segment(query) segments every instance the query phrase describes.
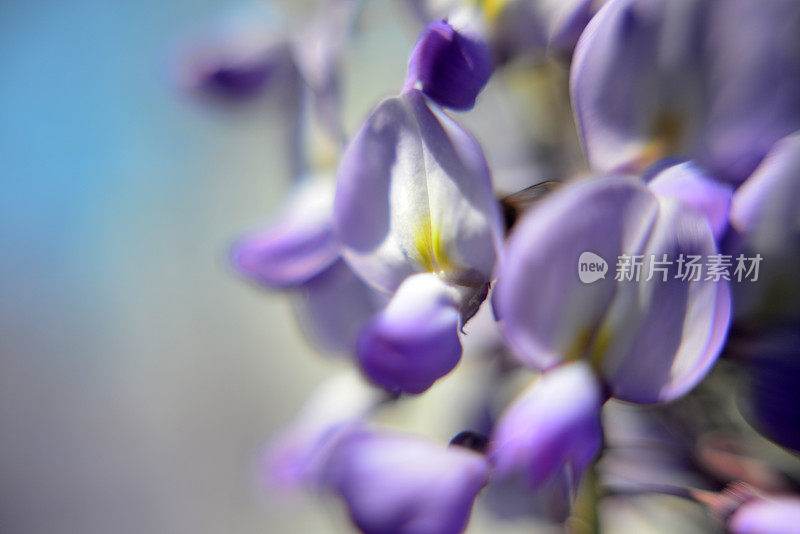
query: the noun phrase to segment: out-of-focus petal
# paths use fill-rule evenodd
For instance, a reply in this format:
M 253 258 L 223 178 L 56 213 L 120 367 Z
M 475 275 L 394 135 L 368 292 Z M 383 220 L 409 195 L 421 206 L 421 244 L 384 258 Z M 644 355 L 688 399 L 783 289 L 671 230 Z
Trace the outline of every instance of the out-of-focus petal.
M 679 487 L 710 488 L 708 478 L 696 469 L 694 441 L 668 425 L 653 411 L 639 406 L 612 400 L 605 405 L 603 411 L 604 448 L 602 456 L 597 465 L 602 485 L 622 494 L 632 494 L 651 491 L 658 488 L 675 488 Z
M 649 188 L 659 196 L 675 198 L 683 203 L 696 209 L 708 217 L 715 239 L 719 240 L 724 234 L 727 229 L 730 206 L 733 193 L 733 188 L 728 184 L 712 180 L 692 162 L 685 162 L 668 168 L 656 175 L 649 183 Z
M 177 82 L 181 88 L 231 100 L 247 100 L 260 95 L 270 81 L 286 84 L 295 84 L 298 79 L 289 44 L 280 34 L 276 14 L 262 6 L 232 11 L 208 36 L 185 48 L 178 59 L 177 70 Z
M 501 2 L 483 2 L 483 14 L 488 20 L 488 38 L 493 56 L 496 64 L 501 65 L 518 58 L 527 56 L 539 60 L 543 60 L 547 45 L 547 26 L 541 12 L 539 2 L 532 2 L 528 0 L 505 0 Z
M 639 170 L 666 156 L 697 160 L 714 178 L 738 184 L 747 177 L 777 140 L 800 128 L 800 47 L 800 19 L 795 1 L 779 0 L 760 6 L 748 0 L 616 0 L 605 5 L 591 21 L 578 42 L 571 74 L 571 88 L 577 118 L 590 164 L 595 171 Z
M 490 280 L 502 232 L 499 208 L 493 195 L 486 163 L 478 143 L 451 118 L 433 105 L 417 90 L 412 90 L 399 97 L 382 102 L 346 150 L 341 163 L 335 206 L 335 227 L 344 249 L 344 256 L 362 278 L 379 288 L 391 293 L 409 275 L 420 272 L 438 273 L 450 283 L 465 286 L 481 287 Z
M 364 373 L 374 382 L 393 392 L 420 393 L 426 390 L 437 380 L 452 370 L 459 361 L 462 350 L 458 333 L 459 321 L 458 296 L 434 274 L 421 274 L 410 277 L 401 285 L 388 305 L 365 329 L 358 344 L 358 359 Z
M 712 176 L 726 179 L 738 183 L 746 179 L 778 140 L 800 129 L 800 6 L 793 0 L 771 0 L 767 2 L 753 2 L 749 0 L 714 0 L 711 18 L 712 26 L 708 34 L 709 61 L 706 76 L 710 85 L 708 101 L 709 111 L 704 139 L 705 145 L 699 160 Z
M 330 446 L 334 443 L 336 434 L 352 426 L 358 426 L 360 421 L 374 408 L 384 395 L 381 391 L 366 384 L 362 378 L 349 370 L 338 373 L 326 381 L 315 391 L 293 423 L 269 443 L 262 458 L 262 473 L 267 485 L 287 489 L 314 482 L 321 464 L 324 460 Z
M 589 336 L 609 305 L 616 291 L 613 269 L 617 258 L 624 250 L 631 255 L 642 249 L 657 215 L 658 207 L 656 200 L 645 188 L 626 178 L 610 177 L 555 192 L 518 223 L 508 242 L 493 294 L 495 308 L 503 330 L 519 357 L 526 363 L 542 370 L 576 355 L 576 336 Z M 604 277 L 591 284 L 581 284 L 577 274 L 580 256 L 587 250 L 605 260 L 610 266 Z
M 557 4 L 557 8 L 553 9 L 550 17 L 549 32 L 549 49 L 565 55 L 571 56 L 580 37 L 591 19 L 608 0 L 566 0 L 556 0 L 549 3 Z
M 729 289 L 726 280 L 707 279 L 704 270 L 698 280 L 678 278 L 679 256 L 699 255 L 704 259 L 717 252 L 707 218 L 673 199 L 657 197 L 633 178 L 607 177 L 566 188 L 547 200 L 520 222 L 512 235 L 496 287 L 494 304 L 506 335 L 522 360 L 544 369 L 560 361 L 583 357 L 593 362 L 616 397 L 635 402 L 668 401 L 685 392 L 703 377 L 715 360 L 725 338 L 730 317 Z M 637 281 L 613 279 L 620 257 L 642 255 L 642 267 Z M 597 272 L 583 282 L 580 277 L 584 253 L 591 253 Z M 667 255 L 667 262 L 649 274 L 649 267 Z
M 794 135 L 779 142 L 756 170 L 735 193 L 731 208 L 731 225 L 739 234 L 735 249 L 749 258 L 761 255 L 757 281 L 748 280 L 734 285 L 737 316 L 762 315 L 800 318 L 800 285 L 797 278 L 797 268 L 800 263 L 800 212 L 797 208 L 800 196 L 800 135 Z
M 800 197 L 800 180 L 796 179 L 800 171 L 800 134 L 788 137 L 776 144 L 769 155 L 753 175 L 737 190 L 731 211 L 732 224 L 761 250 L 768 253 L 779 250 L 784 244 L 788 233 L 798 230 L 797 202 Z
M 347 356 L 355 354 L 360 333 L 369 321 L 388 301 L 387 297 L 364 283 L 343 260 L 339 259 L 322 272 L 301 286 L 299 302 L 304 320 L 300 323 L 307 328 L 307 333 L 311 339 L 319 342 L 324 349 L 338 351 Z
M 637 171 L 666 156 L 691 156 L 698 145 L 705 104 L 702 82 L 703 68 L 698 50 L 702 49 L 700 37 L 703 32 L 703 4 L 694 1 L 634 0 L 618 0 L 606 4 L 590 22 L 577 45 L 571 71 L 571 89 L 576 116 L 590 166 L 596 172 L 627 170 Z
M 762 499 L 754 499 L 742 505 L 733 515 L 728 522 L 728 527 L 733 534 L 796 534 L 800 525 L 800 498 L 794 497 L 774 497 Z
M 688 211 L 675 200 L 661 198 L 659 202 L 659 215 L 642 253 L 648 260 L 661 261 L 665 255 L 670 264 L 665 266 L 666 282 L 658 272 L 649 281 L 645 281 L 651 261 L 645 261 L 641 283 L 621 282 L 613 301 L 606 313 L 594 346 L 602 375 L 607 380 L 613 396 L 625 400 L 642 403 L 668 401 L 683 395 L 704 377 L 716 360 L 724 342 L 730 320 L 730 295 L 728 281 L 709 280 L 705 271 L 698 281 L 685 281 L 679 277 L 678 257 L 700 256 L 705 263 L 717 251 L 707 219 L 695 211 Z
M 562 523 L 568 518 L 571 510 L 573 490 L 568 472 L 564 471 L 555 475 L 548 481 L 536 488 L 532 488 L 527 474 L 522 472 L 502 478 L 494 478 L 481 495 L 481 503 L 489 509 L 493 514 L 502 518 L 519 518 L 534 519 L 554 523 Z
M 440 105 L 459 110 L 467 110 L 472 108 L 479 93 L 491 76 L 492 66 L 489 48 L 479 35 L 464 28 L 456 29 L 447 21 L 434 21 L 423 31 L 410 56 L 406 85 L 407 90 L 418 85 L 422 92 Z
M 512 478 L 521 473 L 526 477 L 531 488 L 537 488 L 565 470 L 572 475 L 573 488 L 577 487 L 577 481 L 584 470 L 599 452 L 602 439 L 602 432 L 600 424 L 600 411 L 604 400 L 600 386 L 590 366 L 584 362 L 576 362 L 557 367 L 545 373 L 509 406 L 492 433 L 490 455 L 495 467 L 494 476 L 499 479 Z
M 757 429 L 767 437 L 783 446 L 788 447 L 800 452 L 800 325 L 796 324 L 751 334 L 746 339 L 736 339 L 735 351 L 745 368 L 744 383 L 744 395 L 738 398 L 738 404 L 746 419 Z
M 299 286 L 321 273 L 339 258 L 340 249 L 333 231 L 331 218 L 333 194 L 331 181 L 324 178 L 308 181 L 298 187 L 279 220 L 266 230 L 242 240 L 233 247 L 232 260 L 235 266 L 243 275 L 265 286 L 281 288 Z
M 489 470 L 485 457 L 462 447 L 446 447 L 415 437 L 386 433 L 364 431 L 354 432 L 338 441 L 328 459 L 321 483 L 340 495 L 346 503 L 353 521 L 365 534 L 458 534 L 466 528 L 475 498 L 488 480 Z
M 292 42 L 293 50 L 297 65 L 302 76 L 312 93 L 315 114 L 327 133 L 336 141 L 344 141 L 344 135 L 341 122 L 340 73 L 343 53 L 354 23 L 361 2 L 357 0 L 329 0 L 315 15 L 308 25 L 300 31 Z

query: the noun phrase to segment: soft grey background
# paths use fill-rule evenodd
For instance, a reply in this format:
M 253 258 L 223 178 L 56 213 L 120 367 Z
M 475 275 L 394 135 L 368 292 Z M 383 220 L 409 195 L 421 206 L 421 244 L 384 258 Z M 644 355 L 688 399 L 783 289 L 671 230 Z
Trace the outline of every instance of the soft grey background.
M 236 4 L 219 0 L 53 1 L 7 0 L 0 3 L 0 174 L 0 245 L 0 531 L 7 533 L 127 533 L 314 532 L 329 530 L 332 514 L 298 500 L 273 500 L 258 490 L 253 463 L 263 441 L 291 418 L 313 386 L 338 366 L 320 358 L 302 341 L 287 299 L 257 291 L 234 277 L 224 255 L 231 240 L 274 214 L 289 185 L 281 151 L 282 134 L 269 101 L 237 110 L 208 108 L 181 97 L 170 84 L 169 62 L 181 37 L 213 22 Z M 355 123 L 379 95 L 402 83 L 404 56 L 412 43 L 404 34 L 368 29 L 353 59 L 371 67 L 357 75 L 348 92 L 350 122 Z M 368 10 L 375 29 L 392 21 L 393 7 L 378 1 Z M 283 7 L 296 15 L 305 7 L 288 0 Z M 379 57 L 386 48 L 395 49 L 395 62 Z

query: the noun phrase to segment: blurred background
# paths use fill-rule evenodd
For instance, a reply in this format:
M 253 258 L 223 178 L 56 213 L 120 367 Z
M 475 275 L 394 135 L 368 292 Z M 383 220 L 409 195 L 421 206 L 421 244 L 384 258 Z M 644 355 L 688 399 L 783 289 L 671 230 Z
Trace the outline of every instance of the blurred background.
M 227 262 L 227 248 L 236 236 L 270 219 L 289 187 L 281 130 L 269 100 L 241 108 L 207 107 L 180 94 L 171 82 L 170 67 L 182 38 L 212 25 L 235 4 L 221 0 L 38 1 L 4 0 L 0 3 L 0 181 L 0 242 L 3 250 L 0 265 L 0 531 L 5 533 L 94 532 L 136 533 L 315 532 L 330 530 L 330 515 L 305 501 L 277 501 L 260 491 L 253 467 L 266 438 L 288 422 L 314 386 L 339 366 L 317 356 L 300 336 L 288 300 L 268 295 L 236 278 Z M 402 85 L 406 56 L 415 39 L 391 23 L 397 7 L 387 1 L 375 1 L 363 15 L 371 19 L 348 60 L 363 65 L 347 77 L 348 124 L 356 124 L 377 99 Z M 276 4 L 291 17 L 301 17 L 307 3 L 286 0 Z

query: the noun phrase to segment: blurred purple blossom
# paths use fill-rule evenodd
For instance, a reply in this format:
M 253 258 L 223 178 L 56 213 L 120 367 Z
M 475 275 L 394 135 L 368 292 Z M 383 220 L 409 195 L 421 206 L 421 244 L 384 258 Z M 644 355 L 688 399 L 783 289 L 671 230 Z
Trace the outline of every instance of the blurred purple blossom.
M 340 437 L 333 446 L 320 479 L 321 485 L 335 492 L 345 500 L 354 523 L 366 534 L 458 534 L 465 529 L 476 497 L 488 480 L 489 468 L 484 457 L 476 452 L 457 446 L 446 447 L 431 441 L 386 431 L 355 430 Z
M 693 387 L 713 365 L 724 341 L 730 317 L 730 299 L 727 281 L 685 281 L 675 277 L 676 267 L 671 263 L 667 282 L 657 278 L 639 282 L 618 281 L 609 276 L 590 285 L 582 283 L 576 274 L 580 255 L 587 250 L 614 264 L 623 254 L 676 258 L 681 254 L 713 255 L 716 249 L 708 219 L 670 198 L 661 198 L 630 177 L 607 177 L 565 187 L 519 222 L 510 239 L 494 293 L 495 311 L 509 340 L 523 363 L 545 370 L 563 361 L 584 358 L 591 362 L 612 396 L 625 400 L 646 403 L 673 400 Z
M 800 498 L 794 497 L 776 497 L 769 498 L 757 498 L 745 503 L 733 514 L 728 523 L 728 527 L 732 534 L 791 534 L 797 531 L 800 524 Z
M 584 361 L 561 365 L 546 372 L 510 405 L 493 430 L 490 457 L 494 465 L 494 478 L 501 480 L 522 476 L 530 489 L 539 489 L 555 478 L 563 478 L 575 493 L 582 473 L 600 451 L 602 440 L 602 430 L 600 424 L 600 411 L 605 399 L 594 373 Z
M 579 41 L 572 67 L 571 86 L 578 124 L 590 164 L 596 172 L 641 170 L 663 157 L 693 158 L 715 179 L 739 183 L 748 176 L 777 140 L 800 128 L 800 56 L 797 52 L 800 33 L 800 19 L 796 15 L 796 4 L 790 0 L 776 0 L 762 5 L 745 0 L 616 0 L 608 3 L 592 20 Z

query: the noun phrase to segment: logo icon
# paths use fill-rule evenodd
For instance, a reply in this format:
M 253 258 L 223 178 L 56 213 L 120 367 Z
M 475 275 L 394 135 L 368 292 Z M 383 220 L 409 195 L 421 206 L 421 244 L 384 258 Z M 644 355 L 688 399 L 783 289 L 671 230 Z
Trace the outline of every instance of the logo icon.
M 604 279 L 608 269 L 608 263 L 601 257 L 594 253 L 586 251 L 581 254 L 578 261 L 578 275 L 581 282 L 585 284 L 590 284 L 595 282 L 600 279 Z

